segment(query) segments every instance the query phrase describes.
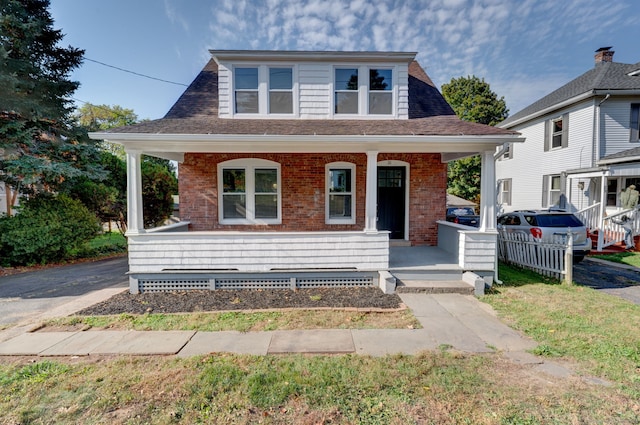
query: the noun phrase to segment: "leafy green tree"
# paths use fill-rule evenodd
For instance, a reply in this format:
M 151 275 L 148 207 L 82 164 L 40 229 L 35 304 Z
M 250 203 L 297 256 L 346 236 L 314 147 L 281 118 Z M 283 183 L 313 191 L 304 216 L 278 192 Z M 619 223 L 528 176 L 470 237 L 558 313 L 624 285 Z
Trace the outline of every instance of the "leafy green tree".
M 494 126 L 504 120 L 509 114 L 503 97 L 498 98 L 497 94 L 492 91 L 489 84 L 476 76 L 463 77 L 453 78 L 450 83 L 442 85 L 442 93 L 444 97 L 454 110 L 459 118 L 463 120 Z M 448 193 L 479 203 L 481 178 L 481 157 L 477 155 L 450 162 L 448 168 Z
M 127 184 L 125 155 L 122 146 L 101 141 L 102 154 L 100 160 L 103 167 L 110 173 L 104 181 L 95 181 L 84 178 L 76 179 L 66 187 L 66 192 L 81 200 L 104 222 L 115 221 L 121 230 L 126 230 L 126 196 Z M 178 188 L 175 167 L 169 160 L 143 155 L 141 165 L 143 194 L 143 219 L 146 227 L 154 227 L 163 223 L 173 212 L 173 194 L 177 194 Z M 97 106 L 87 104 L 77 110 L 74 118 L 89 131 L 107 130 L 114 127 L 135 124 L 138 116 L 132 110 L 116 105 L 101 105 Z
M 63 37 L 62 31 L 53 29 L 53 21 L 48 11 L 49 0 L 3 0 L 0 4 L 0 178 L 16 193 L 31 193 L 54 191 L 64 180 L 85 175 L 97 179 L 105 175 L 97 160 L 98 152 L 84 130 L 76 126 L 71 116 L 72 106 L 70 98 L 78 86 L 78 82 L 69 80 L 69 75 L 82 61 L 83 51 L 69 46 L 65 48 L 58 46 Z

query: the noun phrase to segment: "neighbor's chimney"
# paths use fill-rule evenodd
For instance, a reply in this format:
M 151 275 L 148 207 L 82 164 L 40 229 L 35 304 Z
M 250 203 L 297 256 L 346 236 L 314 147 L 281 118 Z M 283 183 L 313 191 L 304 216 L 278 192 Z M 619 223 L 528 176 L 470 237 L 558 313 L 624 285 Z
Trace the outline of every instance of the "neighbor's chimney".
M 594 56 L 596 64 L 604 62 L 613 62 L 613 56 L 615 52 L 610 50 L 612 47 L 610 46 L 608 47 L 602 47 L 597 50 L 595 56 Z

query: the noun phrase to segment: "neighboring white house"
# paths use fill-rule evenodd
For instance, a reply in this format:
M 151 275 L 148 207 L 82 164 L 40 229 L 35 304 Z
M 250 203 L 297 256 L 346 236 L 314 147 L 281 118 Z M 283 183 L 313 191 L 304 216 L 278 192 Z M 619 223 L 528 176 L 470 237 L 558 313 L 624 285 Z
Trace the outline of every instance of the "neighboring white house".
M 640 91 L 640 63 L 628 64 L 613 62 L 613 52 L 609 46 L 596 50 L 594 68 L 585 73 L 503 121 L 498 127 L 519 131 L 526 139 L 526 143 L 508 146 L 497 162 L 496 171 L 498 186 L 498 209 L 502 211 L 556 207 L 579 213 L 592 231 L 599 233 L 598 250 L 621 239 L 624 232 L 610 221 L 611 216 L 621 213 L 620 192 L 633 183 L 640 188 L 640 150 L 639 131 Z
M 496 256 L 494 152 L 499 145 L 524 141 L 517 132 L 459 120 L 415 58 L 415 52 L 215 51 L 210 61 L 163 119 L 91 134 L 93 138 L 123 144 L 127 157 L 128 187 L 128 235 L 131 291 L 146 290 L 146 284 L 174 288 L 264 284 L 264 275 L 252 283 L 237 277 L 241 273 L 267 274 L 303 272 L 344 274 L 347 270 L 384 272 L 390 269 L 390 244 L 447 246 L 449 258 L 463 270 L 493 276 Z M 180 218 L 184 221 L 171 227 L 172 232 L 143 229 L 140 162 L 142 153 L 178 161 L 179 167 Z M 478 230 L 445 222 L 446 188 L 446 161 L 481 153 L 483 159 L 481 225 Z M 290 279 L 284 275 L 276 284 L 290 287 Z M 336 280 L 329 275 L 323 282 Z

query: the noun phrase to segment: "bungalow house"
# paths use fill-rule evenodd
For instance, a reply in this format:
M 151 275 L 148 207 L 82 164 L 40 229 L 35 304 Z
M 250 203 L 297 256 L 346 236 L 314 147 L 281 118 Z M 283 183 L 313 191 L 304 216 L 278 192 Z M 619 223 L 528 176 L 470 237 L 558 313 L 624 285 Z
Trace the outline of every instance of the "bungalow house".
M 279 287 L 356 284 L 362 282 L 394 283 L 394 248 L 433 247 L 421 257 L 428 262 L 431 255 L 439 255 L 459 269 L 490 281 L 494 277 L 496 252 L 494 154 L 498 146 L 523 140 L 517 132 L 459 120 L 415 58 L 416 53 L 384 52 L 259 51 L 213 50 L 211 60 L 162 119 L 90 134 L 94 138 L 124 145 L 128 171 L 128 235 L 131 291 L 183 288 Z M 143 229 L 140 165 L 142 153 L 174 160 L 179 164 L 180 223 L 156 229 Z M 483 157 L 481 226 L 478 230 L 445 222 L 447 161 L 479 153 Z
M 640 62 L 633 64 L 613 62 L 614 52 L 606 47 L 596 50 L 594 67 L 573 80 L 503 121 L 498 127 L 517 131 L 527 138 L 525 144 L 507 146 L 496 165 L 499 209 L 506 211 L 555 207 L 575 212 L 580 215 L 592 232 L 598 234 L 597 251 L 624 239 L 624 229 L 616 223 L 618 216 L 628 213 L 621 207 L 621 191 L 632 184 L 640 187 L 640 142 L 639 138 L 640 84 Z M 640 228 L 636 219 L 636 235 Z

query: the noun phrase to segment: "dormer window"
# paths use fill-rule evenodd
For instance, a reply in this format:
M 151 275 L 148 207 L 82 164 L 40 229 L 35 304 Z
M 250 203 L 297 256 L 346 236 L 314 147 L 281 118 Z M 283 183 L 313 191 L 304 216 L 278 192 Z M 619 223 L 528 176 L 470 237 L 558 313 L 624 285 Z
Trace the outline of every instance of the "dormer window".
M 346 69 L 335 69 L 335 114 L 358 114 L 359 110 L 358 105 L 359 88 L 358 77 L 358 69 L 354 68 L 350 68 Z
M 269 68 L 269 114 L 293 114 L 293 77 L 291 68 Z
M 259 113 L 259 83 L 258 70 L 257 66 L 252 68 L 235 68 L 234 71 L 235 93 L 235 112 L 241 114 L 255 114 Z
M 392 79 L 392 69 L 369 69 L 369 114 L 383 114 L 387 115 L 392 114 L 393 108 L 393 97 L 392 90 L 393 86 Z

